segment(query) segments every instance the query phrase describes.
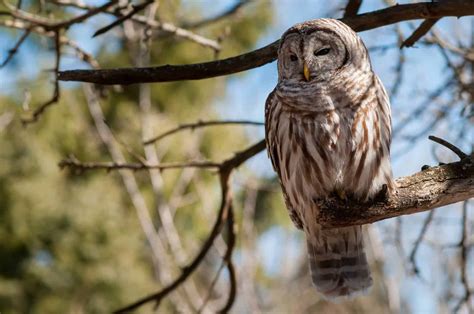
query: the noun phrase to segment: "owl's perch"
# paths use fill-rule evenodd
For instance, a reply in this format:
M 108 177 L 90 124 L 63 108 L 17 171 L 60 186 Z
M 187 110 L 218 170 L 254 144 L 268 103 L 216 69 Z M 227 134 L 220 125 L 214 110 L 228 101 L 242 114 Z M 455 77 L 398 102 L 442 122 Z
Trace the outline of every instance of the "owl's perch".
M 319 216 L 319 223 L 328 228 L 367 224 L 393 217 L 412 214 L 463 201 L 474 197 L 474 154 L 462 159 L 461 161 L 429 168 L 415 174 L 397 179 L 397 191 L 385 202 L 377 202 L 370 204 L 362 204 L 351 201 L 346 203 L 336 198 L 332 198 L 320 204 L 321 208 Z
M 279 42 L 278 40 L 268 45 L 251 52 L 230 58 L 204 63 L 180 65 L 167 65 L 155 67 L 139 68 L 128 68 L 93 70 L 75 70 L 58 72 L 58 79 L 64 81 L 79 81 L 107 85 L 120 84 L 124 85 L 131 84 L 155 82 L 166 82 L 184 80 L 196 80 L 226 75 L 241 72 L 267 64 L 276 60 Z M 358 15 L 346 17 L 341 20 L 358 32 L 376 28 L 408 20 L 425 19 L 437 19 L 449 16 L 459 17 L 463 16 L 474 15 L 474 1 L 466 1 L 453 0 L 449 1 L 416 3 L 397 5 L 384 9 Z

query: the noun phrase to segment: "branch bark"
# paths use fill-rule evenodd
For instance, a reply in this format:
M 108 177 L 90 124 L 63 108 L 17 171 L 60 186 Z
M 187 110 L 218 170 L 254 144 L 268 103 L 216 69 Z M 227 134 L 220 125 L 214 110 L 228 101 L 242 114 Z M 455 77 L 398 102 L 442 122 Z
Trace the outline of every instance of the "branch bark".
M 125 85 L 130 84 L 156 82 L 164 82 L 184 80 L 196 80 L 237 73 L 264 65 L 276 59 L 279 40 L 252 52 L 229 58 L 210 62 L 184 65 L 167 65 L 155 67 L 107 69 L 99 70 L 77 70 L 63 71 L 58 73 L 59 80 L 66 81 L 80 81 L 106 85 L 120 84 Z M 453 0 L 440 2 L 431 2 L 397 5 L 384 9 L 341 19 L 355 30 L 359 32 L 409 20 L 424 19 L 437 19 L 449 16 L 459 17 L 463 16 L 474 15 L 474 2 Z
M 434 167 L 396 180 L 397 190 L 386 202 L 376 202 L 372 204 L 362 204 L 350 201 L 346 203 L 335 198 L 327 200 L 320 204 L 321 208 L 318 219 L 319 223 L 328 228 L 341 227 L 371 223 L 381 220 L 399 216 L 412 214 L 470 199 L 474 197 L 474 154 L 461 161 Z
M 344 14 L 344 18 L 355 16 L 356 16 L 362 4 L 362 0 L 349 0 L 346 6 L 346 8 Z

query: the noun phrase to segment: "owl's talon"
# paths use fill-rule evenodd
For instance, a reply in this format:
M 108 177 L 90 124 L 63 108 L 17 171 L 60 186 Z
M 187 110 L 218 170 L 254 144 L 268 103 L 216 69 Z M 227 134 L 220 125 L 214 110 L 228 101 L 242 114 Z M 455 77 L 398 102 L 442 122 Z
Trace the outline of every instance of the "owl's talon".
M 383 184 L 380 191 L 377 193 L 373 199 L 373 201 L 380 202 L 385 202 L 389 199 L 390 193 L 389 189 L 387 184 Z
M 337 189 L 336 192 L 338 196 L 340 199 L 345 201 L 347 200 L 347 196 L 344 190 L 340 189 Z

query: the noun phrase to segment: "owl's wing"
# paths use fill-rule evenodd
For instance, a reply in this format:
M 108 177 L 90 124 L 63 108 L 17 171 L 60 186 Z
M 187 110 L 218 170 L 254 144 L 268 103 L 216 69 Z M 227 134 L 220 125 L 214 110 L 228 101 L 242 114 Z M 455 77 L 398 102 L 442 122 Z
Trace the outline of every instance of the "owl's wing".
M 295 226 L 299 229 L 303 229 L 303 225 L 301 220 L 298 215 L 297 211 L 291 206 L 289 199 L 284 186 L 281 181 L 281 177 L 280 160 L 278 153 L 278 145 L 279 145 L 277 137 L 278 123 L 274 123 L 279 119 L 274 115 L 279 115 L 280 111 L 276 108 L 278 104 L 278 100 L 275 96 L 275 89 L 269 95 L 266 101 L 265 108 L 265 136 L 268 155 L 271 160 L 273 167 L 279 178 L 286 206 L 289 212 L 289 215 Z
M 381 171 L 383 171 L 385 175 L 385 180 L 384 184 L 386 184 L 388 188 L 389 192 L 393 190 L 395 186 L 391 169 L 390 162 L 390 150 L 391 138 L 392 126 L 390 104 L 390 100 L 388 95 L 382 83 L 379 78 L 375 74 L 375 80 L 377 95 L 377 102 L 376 113 L 379 118 L 380 138 L 380 142 L 382 153 Z
M 376 89 L 378 92 L 378 102 L 379 106 L 378 109 L 381 116 L 383 118 L 382 123 L 382 142 L 386 143 L 389 149 L 391 140 L 391 132 L 392 124 L 391 117 L 390 100 L 388 95 L 383 84 L 380 79 L 376 74 L 375 79 Z
M 272 122 L 277 100 L 275 96 L 275 88 L 269 95 L 266 100 L 265 107 L 265 137 L 268 155 L 272 162 L 273 168 L 280 178 L 280 171 L 278 153 L 277 145 L 276 140 L 276 130 L 277 126 L 272 124 Z

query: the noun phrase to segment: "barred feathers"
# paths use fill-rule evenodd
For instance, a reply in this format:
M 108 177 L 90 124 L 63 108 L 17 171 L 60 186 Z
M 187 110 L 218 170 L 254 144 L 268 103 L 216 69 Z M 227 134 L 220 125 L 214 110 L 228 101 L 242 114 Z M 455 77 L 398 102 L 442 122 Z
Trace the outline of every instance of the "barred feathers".
M 359 37 L 346 25 L 336 20 L 322 19 L 296 25 L 283 35 L 278 57 L 279 83 L 266 101 L 266 138 L 268 152 L 280 180 L 287 207 L 294 224 L 305 232 L 312 280 L 317 289 L 327 298 L 353 295 L 368 288 L 372 281 L 364 250 L 362 228 L 358 226 L 323 231 L 316 221 L 318 210 L 315 200 L 320 200 L 335 192 L 364 201 L 374 197 L 386 185 L 389 191 L 393 186 L 389 155 L 391 136 L 391 127 L 389 101 L 383 86 L 378 78 L 372 71 L 366 49 Z M 330 45 L 335 54 L 324 62 L 314 56 L 311 50 Z M 299 72 L 303 63 L 313 68 L 315 74 L 312 80 L 306 82 Z M 302 64 L 288 61 L 288 54 L 297 54 Z

